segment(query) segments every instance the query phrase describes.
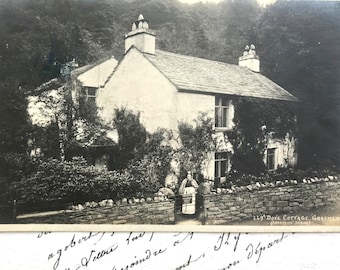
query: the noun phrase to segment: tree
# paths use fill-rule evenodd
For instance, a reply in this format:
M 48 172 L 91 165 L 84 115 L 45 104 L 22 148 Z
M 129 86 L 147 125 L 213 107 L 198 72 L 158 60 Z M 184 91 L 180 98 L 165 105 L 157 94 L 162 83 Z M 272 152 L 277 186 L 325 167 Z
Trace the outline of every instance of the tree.
M 26 153 L 27 142 L 27 138 L 29 130 L 28 121 L 28 117 L 26 109 L 27 103 L 24 95 L 22 91 L 14 86 L 11 86 L 6 83 L 0 83 L 0 93 L 1 97 L 0 102 L 0 153 L 13 152 L 22 153 Z
M 113 127 L 117 130 L 119 139 L 118 146 L 117 160 L 116 165 L 116 169 L 122 170 L 126 168 L 129 162 L 135 158 L 138 152 L 146 141 L 147 133 L 140 121 L 140 113 L 134 114 L 133 111 L 129 110 L 125 108 L 115 108 L 114 112 L 113 123 Z
M 173 137 L 172 132 L 164 129 L 158 129 L 155 133 L 151 134 L 147 134 L 147 138 L 145 143 L 141 146 L 136 154 L 135 158 L 129 163 L 128 170 L 137 178 L 142 176 L 147 179 L 156 186 L 155 190 L 158 190 L 159 187 L 164 186 L 164 182 L 167 175 L 170 171 L 171 167 L 171 163 L 174 159 L 175 151 L 171 143 L 173 141 Z
M 338 86 L 340 82 L 338 75 L 340 71 L 337 59 L 340 59 L 340 53 L 338 49 L 340 26 L 339 20 L 340 12 L 336 2 L 308 2 L 279 2 L 266 9 L 258 25 L 259 49 L 263 73 L 299 98 L 300 104 L 297 114 L 299 129 L 299 167 L 306 168 L 313 166 L 321 167 L 333 165 L 337 166 L 339 151 L 338 143 L 339 131 L 339 95 Z
M 233 146 L 234 152 L 231 159 L 232 166 L 231 171 L 237 174 L 247 174 L 258 175 L 265 172 L 266 168 L 263 160 L 270 134 L 274 138 L 283 140 L 296 138 L 297 134 L 296 111 L 296 105 L 288 102 L 243 97 L 234 100 L 233 102 L 235 109 L 234 126 L 232 130 L 226 132 L 228 138 Z
M 201 173 L 201 172 L 205 173 L 206 167 L 208 163 L 211 159 L 211 153 L 216 150 L 215 132 L 214 127 L 214 123 L 213 119 L 209 117 L 206 113 L 200 113 L 195 121 L 194 126 L 186 122 L 180 122 L 178 127 L 179 129 L 179 136 L 180 140 L 179 145 L 182 145 L 177 151 L 177 158 L 181 166 L 181 173 L 185 178 L 185 171 L 191 171 Z
M 0 103 L 0 204 L 7 202 L 11 199 L 12 193 L 10 187 L 12 183 L 19 181 L 22 176 L 25 175 L 29 168 L 29 161 L 27 155 L 27 141 L 30 128 L 27 121 L 28 117 L 26 109 L 26 100 L 23 94 L 23 92 L 14 85 L 10 85 L 5 82 L 0 82 L 0 96 L 1 94 Z

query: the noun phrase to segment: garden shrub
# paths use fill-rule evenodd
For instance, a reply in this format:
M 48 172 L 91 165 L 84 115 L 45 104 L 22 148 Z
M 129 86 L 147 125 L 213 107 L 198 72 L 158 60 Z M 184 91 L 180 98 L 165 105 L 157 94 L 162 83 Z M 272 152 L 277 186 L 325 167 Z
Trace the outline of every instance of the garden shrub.
M 165 179 L 171 168 L 171 162 L 174 157 L 174 149 L 170 146 L 170 141 L 172 138 L 172 134 L 164 129 L 160 129 L 152 134 L 148 134 L 147 140 L 139 150 L 137 154 L 135 159 L 130 162 L 127 169 L 134 177 L 138 181 L 137 179 L 143 179 L 142 184 L 143 190 L 147 193 L 153 193 L 157 191 L 160 187 L 164 186 Z
M 26 154 L 18 153 L 10 152 L 12 153 L 4 153 L 0 154 L 0 205 L 5 205 L 15 198 L 16 194 L 16 190 L 17 182 L 24 177 L 31 173 L 35 168 L 35 163 L 28 158 Z
M 178 126 L 179 131 L 179 135 L 181 146 L 177 151 L 177 160 L 181 165 L 181 179 L 186 177 L 186 171 L 200 172 L 204 171 L 209 160 L 209 156 L 212 152 L 216 151 L 216 142 L 214 138 L 215 132 L 214 128 L 214 123 L 213 119 L 206 114 L 201 112 L 195 120 L 194 126 L 186 122 L 180 122 Z
M 50 159 L 40 162 L 36 172 L 23 179 L 18 186 L 18 198 L 20 202 L 42 204 L 49 201 L 56 200 L 61 200 L 68 203 L 81 203 L 89 201 L 96 201 L 106 199 L 118 200 L 125 197 L 128 198 L 141 196 L 148 191 L 146 187 L 148 180 L 144 181 L 143 176 L 137 178 L 132 174 L 125 170 L 120 172 L 116 171 L 102 171 L 97 169 L 93 166 L 89 166 L 83 158 L 76 157 L 71 161 L 61 161 L 54 159 Z

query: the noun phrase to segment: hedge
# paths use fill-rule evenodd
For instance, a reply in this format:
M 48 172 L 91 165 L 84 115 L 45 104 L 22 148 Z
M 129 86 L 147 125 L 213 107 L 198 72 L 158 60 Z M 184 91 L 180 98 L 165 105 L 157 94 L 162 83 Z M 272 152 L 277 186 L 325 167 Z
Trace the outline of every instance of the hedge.
M 138 179 L 137 175 L 133 175 L 126 170 L 121 172 L 115 171 L 104 171 L 88 165 L 84 159 L 79 157 L 69 161 L 61 161 L 54 159 L 49 159 L 38 164 L 36 172 L 21 180 L 17 185 L 17 191 L 18 201 L 24 203 L 40 203 L 49 201 L 60 200 L 71 203 L 79 203 L 89 201 L 96 201 L 104 199 L 110 199 L 117 200 L 125 197 L 129 198 L 136 197 L 147 196 L 157 191 L 158 186 L 148 184 L 148 178 L 144 179 L 142 174 Z

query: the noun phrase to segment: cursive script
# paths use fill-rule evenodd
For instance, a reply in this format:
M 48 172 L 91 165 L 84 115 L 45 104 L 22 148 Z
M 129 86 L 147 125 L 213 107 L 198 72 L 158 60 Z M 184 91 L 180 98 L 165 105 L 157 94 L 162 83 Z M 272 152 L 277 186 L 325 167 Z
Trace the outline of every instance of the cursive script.
M 115 251 L 118 247 L 118 246 L 117 242 L 109 247 L 101 250 L 100 251 L 92 250 L 90 251 L 88 256 L 82 258 L 81 261 L 81 265 L 87 267 L 88 267 L 89 263 L 98 261 L 99 260 Z
M 135 255 L 132 261 L 127 263 L 125 266 L 117 268 L 115 265 L 112 269 L 113 270 L 128 270 L 133 268 L 136 266 L 140 265 L 153 258 L 154 257 L 155 257 L 166 252 L 167 251 L 166 247 L 165 249 L 160 249 L 153 251 L 152 251 L 149 249 L 147 249 L 144 253 L 144 255 L 138 258 Z
M 66 245 L 61 248 L 57 249 L 58 250 L 54 253 L 50 253 L 48 256 L 48 260 L 56 259 L 53 265 L 54 270 L 58 269 L 60 262 L 61 259 L 64 253 L 65 253 L 71 249 L 84 243 L 95 238 L 98 238 L 96 242 L 93 243 L 95 244 L 100 241 L 105 234 L 105 232 L 89 232 L 88 234 L 78 237 L 74 233 L 72 237 L 69 241 L 68 240 Z
M 51 233 L 53 232 L 50 231 L 46 231 L 48 232 L 42 232 L 38 233 L 37 238 L 42 238 L 42 237 Z
M 281 237 L 280 237 L 274 240 L 264 244 L 260 242 L 254 245 L 255 244 L 251 243 L 247 246 L 246 251 L 248 252 L 247 259 L 251 259 L 254 256 L 256 256 L 256 263 L 258 263 L 259 262 L 263 252 L 269 249 L 274 247 L 279 244 L 283 242 L 284 239 L 288 237 L 289 236 L 282 232 Z
M 162 234 L 151 232 L 89 232 L 68 234 L 68 238 L 64 238 L 64 242 L 54 251 L 47 254 L 47 260 L 52 263 L 51 270 L 78 270 L 85 269 L 122 270 L 151 269 L 155 268 L 179 270 L 194 269 L 214 269 L 218 270 L 237 269 L 242 265 L 243 268 L 251 268 L 255 264 L 260 264 L 267 253 L 273 255 L 272 249 L 276 249 L 285 242 L 292 234 L 285 233 L 273 234 L 262 238 L 260 234 L 236 233 L 222 233 L 206 234 L 190 232 L 170 233 Z M 44 232 L 38 234 L 38 239 L 44 239 L 45 235 L 49 234 L 48 241 L 54 237 L 54 233 Z
M 241 233 L 239 233 L 231 237 L 231 233 L 222 233 L 218 238 L 216 245 L 214 245 L 214 250 L 217 251 L 221 249 L 222 245 L 229 245 L 230 242 L 233 241 L 233 251 L 236 252 L 237 248 L 241 235 Z

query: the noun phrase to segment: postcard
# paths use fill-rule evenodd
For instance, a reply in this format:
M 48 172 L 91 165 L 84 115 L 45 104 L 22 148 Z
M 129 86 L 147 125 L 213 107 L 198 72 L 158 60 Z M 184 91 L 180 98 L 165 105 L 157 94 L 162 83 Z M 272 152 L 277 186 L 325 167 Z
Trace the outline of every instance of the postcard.
M 137 231 L 229 231 L 339 231 L 340 221 L 339 126 L 339 21 L 339 1 L 207 1 L 203 3 L 194 1 L 69 1 L 59 2 L 12 1 L 1 4 L 0 32 L 3 42 L 1 49 L 0 154 L 0 231 L 50 230 Z M 114 252 L 117 246 L 110 246 L 103 254 Z M 163 252 L 161 248 L 155 252 L 159 255 Z

